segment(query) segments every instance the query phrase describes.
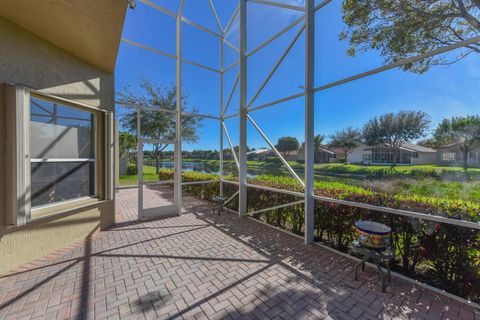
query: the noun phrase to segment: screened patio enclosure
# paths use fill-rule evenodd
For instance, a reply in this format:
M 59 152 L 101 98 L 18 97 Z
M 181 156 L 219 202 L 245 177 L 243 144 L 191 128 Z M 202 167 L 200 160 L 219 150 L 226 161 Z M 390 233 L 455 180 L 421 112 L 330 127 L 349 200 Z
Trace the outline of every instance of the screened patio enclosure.
M 341 1 L 318 0 L 160 1 L 136 0 L 135 9 L 129 10 L 126 23 L 133 27 L 123 32 L 122 45 L 125 55 L 119 57 L 117 74 L 133 70 L 134 75 L 122 84 L 129 85 L 139 80 L 152 79 L 161 84 L 169 83 L 174 90 L 170 105 L 154 98 L 134 99 L 126 94 L 116 97 L 117 115 L 119 119 L 129 112 L 137 121 L 130 128 L 137 138 L 136 161 L 139 174 L 139 217 L 150 217 L 167 213 L 181 213 L 183 192 L 193 192 L 210 201 L 212 196 L 224 196 L 228 208 L 240 216 L 283 215 L 290 231 L 303 236 L 306 244 L 330 237 L 327 222 L 343 224 L 342 228 L 352 228 L 336 212 L 348 212 L 357 217 L 372 218 L 394 225 L 398 220 L 412 225 L 415 232 L 451 228 L 470 235 L 470 240 L 454 244 L 457 248 L 467 245 L 477 248 L 479 228 L 478 203 L 475 199 L 451 198 L 455 206 L 468 203 L 476 214 L 468 215 L 444 204 L 438 204 L 433 196 L 420 205 L 410 205 L 401 201 L 413 201 L 398 189 L 380 201 L 367 191 L 358 194 L 352 188 L 337 189 L 337 181 L 349 185 L 353 178 L 378 188 L 367 173 L 323 174 L 324 168 L 314 163 L 314 153 L 317 148 L 316 136 L 321 134 L 328 138 L 335 130 L 355 126 L 367 113 L 374 117 L 382 112 L 395 111 L 396 105 L 404 104 L 415 111 L 429 110 L 433 124 L 440 122 L 435 108 L 424 101 L 445 102 L 445 108 L 437 111 L 444 119 L 466 113 L 454 104 L 446 106 L 451 99 L 464 94 L 452 89 L 448 98 L 427 93 L 434 85 L 430 79 L 442 79 L 446 86 L 454 87 L 448 78 L 450 72 L 436 65 L 452 65 L 456 72 L 466 72 L 467 64 L 479 62 L 475 55 L 480 39 L 478 32 L 419 50 L 404 52 L 402 57 L 384 58 L 380 49 L 363 47 L 354 54 L 348 52 L 348 44 L 344 44 L 346 26 L 342 25 L 346 8 Z M 251 166 L 247 155 L 251 146 L 268 149 L 272 155 L 269 160 L 281 169 L 281 179 L 276 182 L 259 182 L 258 177 L 269 172 Z M 215 150 L 209 159 L 217 167 L 199 180 L 184 174 L 198 163 L 190 160 L 199 149 Z M 163 209 L 153 208 L 145 209 L 143 196 L 145 188 L 167 185 L 171 191 Z M 164 113 L 174 126 L 169 130 L 156 135 L 142 133 L 143 117 L 151 119 L 150 112 Z M 169 159 L 159 167 L 171 169 L 171 175 L 155 173 L 153 180 L 145 178 L 143 167 L 149 154 L 159 146 L 163 147 L 161 159 Z M 302 146 L 296 159 L 278 148 L 279 131 L 285 135 L 298 137 Z M 196 125 L 203 128 L 203 135 L 192 140 L 187 131 Z M 338 238 L 336 248 L 345 248 L 348 238 Z M 475 77 L 472 72 L 464 78 L 472 86 Z M 376 105 L 393 101 L 391 110 L 386 104 L 372 111 Z M 267 223 L 278 224 L 277 218 L 265 218 Z M 121 131 L 126 128 L 124 120 L 119 122 Z M 377 92 L 383 92 L 383 101 L 379 100 Z M 393 32 L 402 25 L 391 25 Z M 442 86 L 433 88 L 441 93 Z M 479 93 L 469 92 L 477 98 Z M 430 68 L 419 70 L 427 64 Z M 466 296 L 459 290 L 456 294 Z

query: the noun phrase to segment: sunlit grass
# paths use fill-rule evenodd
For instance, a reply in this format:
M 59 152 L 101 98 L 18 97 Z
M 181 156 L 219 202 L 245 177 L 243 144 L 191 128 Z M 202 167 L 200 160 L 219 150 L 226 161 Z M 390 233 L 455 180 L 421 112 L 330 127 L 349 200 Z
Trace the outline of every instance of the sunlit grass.
M 410 176 L 413 170 L 421 172 L 463 171 L 463 169 L 458 167 L 450 167 L 431 165 L 405 166 L 396 166 L 395 171 L 400 175 L 393 178 L 384 178 L 389 176 L 388 175 L 378 178 L 374 178 L 376 171 L 386 170 L 390 168 L 389 166 L 370 166 L 334 164 L 316 164 L 317 172 L 323 172 L 330 175 L 322 175 L 321 173 L 315 176 L 316 184 L 320 183 L 332 185 L 340 183 L 346 186 L 355 186 L 360 187 L 366 190 L 389 193 L 393 195 L 414 196 L 449 199 L 453 200 L 456 199 L 465 201 L 480 202 L 480 180 L 462 181 L 451 181 L 430 177 L 418 177 Z M 277 171 L 279 175 L 288 172 L 285 168 L 278 164 L 259 161 L 248 161 L 248 169 L 263 168 L 267 167 L 273 172 Z M 158 176 L 155 172 L 155 167 L 151 166 L 143 166 L 143 177 L 145 182 L 154 182 L 159 180 Z M 120 186 L 137 185 L 137 175 L 126 175 L 120 177 L 119 182 Z M 364 179 L 346 178 L 341 176 L 335 176 L 335 173 L 346 174 L 362 174 L 366 176 Z M 268 177 L 275 177 L 275 173 L 261 176 L 264 180 Z M 218 163 L 218 160 L 203 160 L 206 162 L 212 164 Z M 476 168 L 472 168 L 468 170 L 472 172 L 480 173 L 480 169 Z M 229 161 L 225 163 L 235 166 L 234 161 Z M 294 162 L 296 168 L 301 164 Z M 183 161 L 199 161 L 186 159 Z M 288 181 L 290 176 L 286 175 Z
M 143 166 L 143 178 L 144 182 L 154 182 L 159 180 L 158 176 L 155 172 L 155 167 L 151 166 Z M 138 176 L 136 175 L 124 175 L 119 177 L 119 182 L 120 186 L 137 185 L 138 183 Z

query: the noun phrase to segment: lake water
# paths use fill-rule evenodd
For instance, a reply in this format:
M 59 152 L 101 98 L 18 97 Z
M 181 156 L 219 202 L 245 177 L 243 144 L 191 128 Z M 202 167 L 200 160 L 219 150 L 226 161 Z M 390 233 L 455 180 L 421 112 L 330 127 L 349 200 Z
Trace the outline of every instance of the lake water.
M 197 172 L 211 174 L 219 174 L 219 163 L 210 163 L 202 161 L 197 162 L 195 161 L 184 161 L 182 164 L 182 171 Z M 315 175 L 316 180 L 331 181 L 341 181 L 356 184 L 360 181 L 365 180 L 365 176 L 361 175 L 334 173 L 324 173 L 316 172 Z M 277 169 L 265 168 L 258 167 L 252 168 L 251 167 L 247 169 L 247 178 L 251 179 L 257 176 L 262 175 L 285 176 L 291 177 L 290 173 L 286 171 L 281 171 Z M 238 176 L 238 171 L 235 164 L 231 162 L 224 163 L 224 175 L 229 175 Z M 173 161 L 160 161 L 160 168 L 173 169 L 174 165 Z M 303 177 L 303 170 L 294 169 L 300 177 Z M 155 166 L 154 162 L 145 162 L 144 165 Z
M 210 174 L 219 174 L 220 172 L 218 164 L 214 164 L 201 161 L 200 162 L 190 161 L 183 161 L 182 164 L 182 171 L 195 172 L 205 173 Z M 257 176 L 266 174 L 280 176 L 287 176 L 290 174 L 276 170 L 257 168 L 253 169 L 249 167 L 247 174 L 247 178 L 253 178 Z M 238 176 L 238 171 L 234 163 L 228 162 L 230 163 L 224 163 L 224 175 L 230 175 Z M 173 169 L 174 165 L 173 161 L 161 161 L 160 164 L 160 168 L 169 169 Z M 146 162 L 143 164 L 151 166 L 155 166 L 154 162 Z

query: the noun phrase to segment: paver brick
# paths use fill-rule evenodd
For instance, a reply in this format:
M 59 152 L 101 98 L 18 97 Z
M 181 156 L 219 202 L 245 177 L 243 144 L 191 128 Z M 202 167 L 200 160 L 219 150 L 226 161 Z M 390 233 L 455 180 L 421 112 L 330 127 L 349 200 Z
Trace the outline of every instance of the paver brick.
M 378 275 L 370 268 L 361 273 L 359 281 L 352 280 L 354 261 L 317 246 L 305 246 L 302 240 L 254 221 L 229 214 L 212 215 L 210 206 L 189 196 L 184 198 L 188 211 L 180 216 L 157 220 L 137 221 L 136 190 L 127 189 L 117 192 L 117 226 L 107 231 L 100 232 L 85 240 L 59 250 L 43 258 L 29 263 L 0 278 L 0 319 L 212 319 L 402 319 L 479 319 L 479 312 L 473 308 L 395 278 L 385 294 L 379 292 Z M 160 201 L 152 189 L 145 193 L 148 204 L 154 206 Z

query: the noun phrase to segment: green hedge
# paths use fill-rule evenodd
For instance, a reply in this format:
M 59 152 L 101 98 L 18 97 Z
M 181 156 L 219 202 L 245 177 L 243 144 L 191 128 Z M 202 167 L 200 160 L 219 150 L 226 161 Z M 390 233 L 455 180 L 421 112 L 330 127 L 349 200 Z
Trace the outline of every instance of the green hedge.
M 138 172 L 137 165 L 136 163 L 129 163 L 127 166 L 127 175 L 137 175 Z
M 213 197 L 219 195 L 219 182 L 212 183 L 186 185 L 182 186 L 182 191 L 204 200 L 212 201 Z M 195 182 L 213 180 L 218 180 L 218 175 L 212 174 L 207 174 L 195 172 L 183 172 L 182 174 L 183 182 Z M 161 169 L 159 172 L 159 180 L 173 180 L 173 170 L 167 169 Z M 236 185 L 225 183 L 224 186 L 224 195 L 229 197 L 235 193 L 238 189 Z M 238 196 L 227 203 L 227 207 L 234 210 L 238 210 Z
M 391 266 L 393 270 L 476 302 L 480 302 L 480 230 L 439 223 L 327 202 L 315 201 L 315 240 L 344 252 L 348 252 L 351 241 L 356 238 L 354 226 L 355 221 L 362 219 L 375 220 L 391 226 L 393 231 L 392 244 L 395 248 L 397 256 Z M 479 222 L 480 207 L 478 203 L 458 200 L 411 196 L 396 196 L 375 192 L 359 187 L 337 182 L 315 182 L 315 194 L 327 197 L 386 207 L 404 209 L 412 211 L 440 215 L 451 218 Z M 298 234 L 303 234 L 304 226 L 304 205 L 296 205 L 252 215 L 253 217 Z M 299 200 L 301 197 L 253 188 L 249 188 L 247 193 L 248 211 L 250 212 Z M 288 177 L 259 176 L 249 182 L 256 185 L 301 192 L 302 188 L 296 181 Z M 183 186 L 184 191 L 208 201 L 219 192 L 219 183 Z M 182 174 L 184 181 L 201 181 L 219 179 L 216 175 L 186 172 Z M 225 195 L 231 195 L 239 189 L 236 185 L 224 183 Z M 160 172 L 161 179 L 171 179 L 174 173 L 165 169 Z M 233 209 L 237 210 L 238 198 L 228 204 Z
M 363 175 L 368 178 L 379 179 L 417 178 L 433 178 L 441 180 L 454 181 L 471 181 L 480 179 L 480 170 L 477 168 L 470 168 L 466 171 L 459 167 L 437 167 L 430 165 L 406 166 L 397 166 L 393 168 L 391 167 L 375 165 L 370 166 L 366 165 L 345 164 L 347 165 L 330 164 L 316 167 L 316 173 L 321 174 L 340 174 L 338 173 L 349 174 Z

